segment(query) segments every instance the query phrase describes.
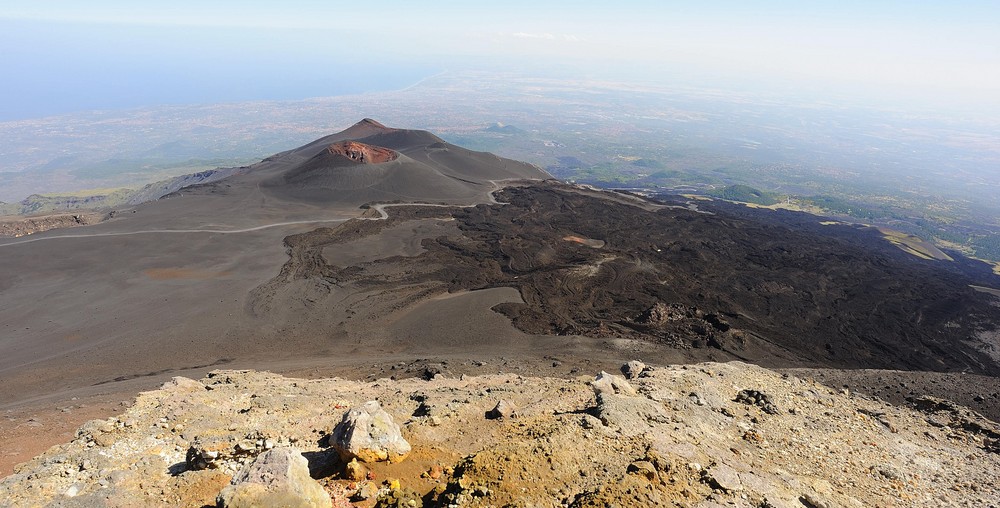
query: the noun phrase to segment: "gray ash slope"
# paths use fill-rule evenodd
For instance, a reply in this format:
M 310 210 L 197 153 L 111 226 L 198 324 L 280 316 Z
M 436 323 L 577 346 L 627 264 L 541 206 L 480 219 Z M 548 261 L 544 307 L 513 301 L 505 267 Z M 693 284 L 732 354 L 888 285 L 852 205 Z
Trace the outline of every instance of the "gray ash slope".
M 239 169 L 216 181 L 188 186 L 156 200 L 115 212 L 111 220 L 70 230 L 53 230 L 20 239 L 0 239 L 5 268 L 0 273 L 0 326 L 5 338 L 0 344 L 0 369 L 5 381 L 0 388 L 0 408 L 62 395 L 90 387 L 109 389 L 121 380 L 149 379 L 150 384 L 172 372 L 215 364 L 251 361 L 312 361 L 342 347 L 346 332 L 331 317 L 306 325 L 307 318 L 290 314 L 277 323 L 272 315 L 259 320 L 244 314 L 251 291 L 279 271 L 286 256 L 282 238 L 327 224 L 339 224 L 366 213 L 360 206 L 370 202 L 444 203 L 465 206 L 491 202 L 490 192 L 505 179 L 547 179 L 550 175 L 531 165 L 453 146 L 425 131 L 388 128 L 372 120 L 363 120 L 349 129 Z M 323 154 L 333 145 L 347 140 L 395 152 L 396 159 L 379 164 L 357 164 Z M 367 252 L 368 260 L 388 256 L 378 244 Z M 303 333 L 290 338 L 283 330 L 303 324 Z M 381 328 L 377 320 L 361 329 Z
M 532 165 L 499 157 L 488 153 L 471 151 L 448 143 L 426 131 L 389 128 L 371 119 L 365 119 L 344 131 L 320 139 L 296 149 L 275 155 L 248 169 L 245 173 L 205 185 L 180 190 L 180 194 L 221 192 L 243 180 L 253 181 L 263 193 L 282 200 L 320 205 L 335 203 L 355 206 L 371 202 L 412 202 L 462 204 L 481 202 L 493 186 L 494 181 L 517 179 L 549 179 L 549 174 Z M 332 145 L 345 141 L 353 141 L 364 145 L 392 150 L 398 155 L 392 160 L 375 164 L 362 164 L 340 156 L 332 156 L 328 150 Z

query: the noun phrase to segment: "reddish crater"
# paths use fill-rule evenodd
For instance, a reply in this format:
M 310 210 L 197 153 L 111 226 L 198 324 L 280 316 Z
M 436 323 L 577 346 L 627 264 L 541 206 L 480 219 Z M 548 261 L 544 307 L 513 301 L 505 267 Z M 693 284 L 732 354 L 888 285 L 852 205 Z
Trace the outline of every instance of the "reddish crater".
M 396 159 L 398 155 L 395 151 L 385 148 L 352 141 L 342 141 L 330 145 L 327 149 L 329 153 L 342 156 L 356 162 L 367 164 L 373 164 L 391 161 Z

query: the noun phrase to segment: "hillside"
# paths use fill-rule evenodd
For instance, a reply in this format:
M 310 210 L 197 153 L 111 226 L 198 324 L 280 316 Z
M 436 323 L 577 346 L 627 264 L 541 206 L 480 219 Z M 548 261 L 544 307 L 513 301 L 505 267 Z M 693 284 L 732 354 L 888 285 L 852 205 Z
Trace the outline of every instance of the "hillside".
M 60 506 L 193 506 L 231 506 L 280 497 L 291 506 L 402 506 L 703 506 L 825 507 L 830 506 L 996 506 L 1000 491 L 994 472 L 1000 468 L 1000 426 L 962 407 L 934 398 L 917 399 L 915 408 L 901 408 L 798 378 L 739 363 L 652 367 L 633 362 L 622 369 L 631 379 L 604 374 L 565 379 L 505 375 L 364 382 L 329 379 L 304 380 L 251 371 L 215 371 L 200 381 L 177 378 L 155 391 L 143 393 L 124 414 L 84 424 L 73 441 L 53 448 L 0 482 L 0 504 L 11 507 L 55 503 Z M 410 447 L 394 464 L 371 458 L 348 464 L 332 445 L 331 435 L 343 416 L 376 399 Z M 285 453 L 302 462 L 276 469 L 269 459 Z M 254 468 L 269 472 L 255 480 Z
M 346 409 L 376 398 L 397 421 L 438 416 L 403 426 L 416 451 L 396 469 L 376 469 L 376 477 L 415 478 L 435 465 L 455 468 L 428 504 L 459 499 L 487 505 L 523 498 L 584 505 L 617 496 L 634 504 L 662 500 L 834 506 L 883 502 L 892 491 L 927 499 L 947 477 L 925 484 L 937 467 L 976 479 L 976 472 L 949 462 L 958 440 L 992 450 L 988 425 L 951 403 L 926 402 L 984 440 L 945 430 L 911 436 L 904 429 L 925 429 L 921 415 L 864 399 L 838 399 L 821 388 L 744 365 L 658 369 L 633 380 L 645 398 L 595 400 L 581 379 L 638 356 L 654 366 L 739 361 L 811 376 L 898 404 L 929 395 L 959 402 L 995 420 L 1000 406 L 1000 316 L 994 291 L 1000 284 L 990 265 L 955 254 L 923 258 L 901 251 L 872 228 L 830 223 L 809 214 L 752 208 L 719 200 L 657 199 L 553 181 L 535 166 L 451 145 L 430 132 L 390 128 L 367 119 L 353 127 L 226 174 L 214 173 L 158 199 L 112 213 L 100 223 L 0 240 L 6 270 L 0 271 L 0 346 L 1 472 L 59 442 L 82 422 L 118 413 L 118 404 L 173 377 L 199 378 L 225 367 L 201 384 L 181 380 L 164 392 L 143 397 L 124 419 L 88 424 L 73 445 L 31 464 L 6 484 L 20 495 L 59 496 L 69 505 L 134 495 L 136 471 L 151 502 L 213 502 L 237 464 L 190 471 L 238 449 L 247 461 L 270 440 L 279 466 L 333 457 L 323 441 Z M 931 455 L 865 456 L 855 437 L 882 425 L 900 440 L 877 450 L 935 450 Z M 847 462 L 802 463 L 817 434 L 850 452 Z M 524 418 L 483 423 L 485 412 L 508 394 Z M 644 459 L 648 450 L 664 451 L 655 434 L 695 445 L 695 450 L 668 448 L 670 460 Z M 643 423 L 615 424 L 608 410 L 642 408 Z M 365 381 L 290 381 L 241 369 Z M 870 478 L 839 485 L 835 471 L 863 467 Z M 741 400 L 779 409 L 780 418 L 731 404 L 747 388 Z M 376 378 L 433 377 L 439 373 L 453 380 L 377 382 Z M 522 470 L 489 458 L 493 449 L 520 460 Z M 980 493 L 966 483 L 952 497 L 966 503 Z M 67 468 L 78 447 L 97 451 Z M 336 464 L 314 473 L 325 481 L 338 473 Z M 631 463 L 650 483 L 624 475 Z M 696 416 L 710 423 L 690 428 L 679 425 Z M 870 468 L 888 461 L 897 468 L 883 474 Z M 330 404 L 312 398 L 306 387 L 317 387 Z M 450 384 L 461 376 L 502 376 Z M 767 449 L 745 448 L 744 435 Z M 729 466 L 714 477 L 713 462 Z M 486 462 L 459 462 L 471 454 Z
M 255 199 L 261 194 L 276 201 L 273 212 L 286 215 L 296 207 L 314 210 L 316 206 L 331 208 L 356 207 L 372 201 L 465 204 L 486 201 L 486 194 L 494 189 L 497 181 L 519 179 L 547 179 L 549 175 L 535 166 L 486 153 L 470 151 L 448 143 L 426 131 L 390 128 L 370 119 L 365 119 L 343 131 L 323 137 L 300 147 L 279 153 L 249 166 L 217 168 L 154 182 L 136 190 L 121 189 L 107 195 L 31 196 L 18 203 L 0 205 L 1 214 L 21 215 L 94 210 L 112 214 L 161 199 L 166 196 L 208 196 L 225 194 L 228 200 Z M 190 206 L 194 200 L 188 199 L 184 207 L 189 214 L 198 214 L 203 217 L 218 215 L 216 200 L 204 208 Z M 44 229 L 13 224 L 10 229 L 40 231 Z M 363 152 L 368 154 L 367 158 L 351 159 L 351 149 L 358 157 Z M 78 224 L 63 222 L 60 227 L 73 227 Z M 0 231 L 0 237 L 13 236 Z M 7 222 L 19 222 L 15 217 Z

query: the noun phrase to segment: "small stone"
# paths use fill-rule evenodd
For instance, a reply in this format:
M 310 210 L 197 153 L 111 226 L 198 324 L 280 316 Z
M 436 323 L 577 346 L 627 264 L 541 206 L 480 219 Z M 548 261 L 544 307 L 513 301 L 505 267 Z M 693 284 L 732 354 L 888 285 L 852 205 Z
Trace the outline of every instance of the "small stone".
M 428 477 L 435 480 L 440 479 L 443 475 L 444 472 L 442 467 L 439 465 L 433 465 L 427 473 Z
M 375 498 L 378 494 L 378 486 L 372 482 L 365 482 L 355 493 L 352 497 L 352 500 L 362 501 Z
M 772 401 L 768 395 L 756 390 L 748 389 L 744 389 L 739 392 L 734 400 L 734 401 L 750 405 L 755 405 L 761 408 L 765 413 L 775 415 L 779 413 L 777 406 Z
M 636 360 L 625 363 L 620 369 L 623 375 L 628 379 L 636 379 L 646 370 L 646 366 L 643 362 Z
M 360 481 L 367 478 L 368 469 L 362 464 L 358 462 L 356 457 L 346 464 L 344 474 L 345 478 L 352 481 Z
M 238 442 L 235 447 L 238 452 L 247 453 L 254 451 L 257 448 L 255 442 L 248 440 L 243 440 Z
M 114 435 L 110 434 L 103 433 L 93 436 L 93 441 L 97 446 L 104 447 L 108 447 L 114 444 L 115 440 Z
M 514 418 L 517 417 L 517 409 L 514 404 L 504 399 L 500 399 L 497 403 L 494 408 L 487 412 L 485 416 L 489 419 Z
M 650 481 L 655 480 L 657 473 L 655 466 L 649 461 L 642 460 L 633 462 L 627 467 L 627 473 L 634 474 L 644 477 Z

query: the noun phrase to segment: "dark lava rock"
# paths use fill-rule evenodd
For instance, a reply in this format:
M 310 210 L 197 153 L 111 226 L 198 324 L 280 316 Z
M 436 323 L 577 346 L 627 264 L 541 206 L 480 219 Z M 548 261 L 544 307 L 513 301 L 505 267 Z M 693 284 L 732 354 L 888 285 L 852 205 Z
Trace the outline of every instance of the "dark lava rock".
M 969 337 L 1000 324 L 996 308 L 969 284 L 1000 286 L 1000 279 L 963 257 L 952 263 L 923 260 L 898 250 L 870 228 L 819 225 L 819 217 L 788 212 L 757 211 L 721 204 L 709 214 L 678 208 L 644 208 L 607 195 L 554 182 L 504 188 L 494 194 L 505 205 L 450 209 L 396 208 L 390 220 L 374 221 L 287 237 L 291 260 L 281 272 L 338 284 L 361 284 L 390 291 L 404 285 L 436 284 L 449 291 L 510 287 L 519 290 L 523 302 L 499 303 L 492 309 L 509 317 L 517 328 L 529 334 L 580 335 L 606 340 L 619 338 L 646 341 L 677 349 L 686 361 L 744 360 L 770 367 L 821 365 L 826 367 L 970 372 L 1000 376 L 998 363 L 969 343 Z M 424 239 L 422 255 L 394 259 L 393 264 L 365 263 L 345 268 L 324 264 L 321 251 L 328 245 L 375 234 L 402 221 L 445 213 L 453 218 L 462 235 Z M 567 238 L 600 238 L 605 243 L 598 249 Z
M 775 404 L 774 404 L 769 396 L 756 390 L 748 389 L 744 389 L 739 392 L 733 401 L 760 407 L 765 413 L 772 414 L 777 414 L 780 412 Z

